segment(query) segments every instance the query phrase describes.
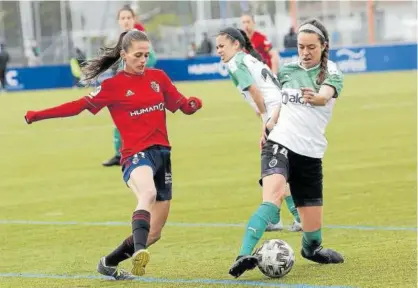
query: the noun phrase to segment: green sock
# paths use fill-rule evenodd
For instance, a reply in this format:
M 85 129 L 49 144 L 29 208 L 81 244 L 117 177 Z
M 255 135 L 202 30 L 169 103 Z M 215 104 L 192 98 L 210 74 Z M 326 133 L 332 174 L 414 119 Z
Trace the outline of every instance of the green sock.
M 121 139 L 119 130 L 115 127 L 114 130 L 114 135 L 113 141 L 114 145 L 115 153 L 116 156 L 120 156 Z
M 313 251 L 319 246 L 321 245 L 322 241 L 322 236 L 321 227 L 317 230 L 312 232 L 303 232 L 302 243 L 302 248 L 307 255 L 312 255 Z
M 296 221 L 300 223 L 300 218 L 296 207 L 295 206 L 292 196 L 288 195 L 290 196 L 285 197 L 285 201 L 288 208 L 288 209 L 293 216 Z
M 247 225 L 239 254 L 240 256 L 245 255 L 251 255 L 254 248 L 265 231 L 266 228 L 269 223 L 277 224 L 279 221 L 279 207 L 272 203 L 268 202 L 263 202 L 259 207 L 255 213 L 251 217 Z

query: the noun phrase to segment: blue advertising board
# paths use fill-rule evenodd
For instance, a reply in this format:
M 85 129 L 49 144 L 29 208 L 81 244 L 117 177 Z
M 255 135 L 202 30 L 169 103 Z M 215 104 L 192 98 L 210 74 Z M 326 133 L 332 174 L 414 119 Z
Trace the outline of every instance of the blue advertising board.
M 14 68 L 9 68 L 6 73 L 7 91 L 13 91 L 25 90 L 44 89 L 66 88 L 74 86 L 74 82 L 70 67 L 69 65 L 56 65 L 52 66 L 46 66 Z
M 329 56 L 332 61 L 336 62 L 343 73 L 359 73 L 393 71 L 410 70 L 417 70 L 417 44 L 401 44 L 399 45 L 371 46 L 355 47 L 346 47 L 330 50 Z M 74 82 L 69 65 L 59 65 L 57 66 L 49 66 L 18 68 L 9 68 L 6 74 L 7 85 L 7 90 L 24 90 L 73 87 Z M 164 70 L 173 81 L 190 81 L 213 80 L 227 79 L 229 77 L 225 64 L 221 63 L 219 57 L 213 56 L 209 57 L 199 57 L 175 59 L 158 59 L 156 68 Z M 294 61 L 297 61 L 297 51 L 295 50 L 280 52 L 281 64 Z M 110 73 L 106 73 L 100 77 L 100 81 L 110 76 Z
M 329 58 L 337 64 L 343 73 L 356 73 L 388 71 L 413 70 L 417 69 L 417 44 L 403 44 L 405 45 L 382 46 L 348 47 L 330 50 Z M 158 61 L 157 68 L 163 69 L 174 81 L 189 81 L 204 80 L 223 79 L 228 78 L 228 74 L 225 65 L 219 61 L 219 57 L 207 57 L 203 58 L 200 57 L 191 59 L 166 59 Z M 281 64 L 297 61 L 297 50 L 280 52 Z

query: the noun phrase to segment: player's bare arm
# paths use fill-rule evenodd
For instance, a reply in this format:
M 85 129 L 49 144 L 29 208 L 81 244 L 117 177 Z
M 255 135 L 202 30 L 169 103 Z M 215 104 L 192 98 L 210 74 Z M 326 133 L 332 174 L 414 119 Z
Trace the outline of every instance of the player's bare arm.
M 318 93 L 317 93 L 310 88 L 302 88 L 301 90 L 306 103 L 316 106 L 323 106 L 327 104 L 329 100 L 333 98 L 334 97 L 336 92 L 334 87 L 327 85 L 322 85 Z
M 266 108 L 264 102 L 264 98 L 261 92 L 258 87 L 254 84 L 250 86 L 249 85 L 248 91 L 249 91 L 251 96 L 256 104 L 259 112 L 262 118 L 264 124 L 265 123 L 266 123 L 268 119 Z
M 274 49 L 272 49 L 269 51 L 269 55 L 271 58 L 271 69 L 274 75 L 277 75 L 279 70 L 279 56 L 278 52 Z

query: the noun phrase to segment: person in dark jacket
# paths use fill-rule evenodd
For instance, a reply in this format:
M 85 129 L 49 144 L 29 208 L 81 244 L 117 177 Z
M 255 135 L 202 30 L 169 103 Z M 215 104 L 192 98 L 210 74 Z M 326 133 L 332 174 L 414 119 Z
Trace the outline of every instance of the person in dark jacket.
M 5 90 L 6 88 L 6 71 L 8 63 L 10 59 L 9 53 L 8 53 L 4 43 L 0 43 L 0 79 L 1 89 Z
M 293 27 L 291 27 L 288 34 L 285 35 L 284 40 L 284 45 L 285 49 L 296 49 L 297 47 L 297 35 L 295 32 Z

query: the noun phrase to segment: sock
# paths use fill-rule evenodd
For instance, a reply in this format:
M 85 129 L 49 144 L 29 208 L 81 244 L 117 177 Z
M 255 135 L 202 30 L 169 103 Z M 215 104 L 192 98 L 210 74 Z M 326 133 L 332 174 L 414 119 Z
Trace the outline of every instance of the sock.
M 138 210 L 133 213 L 132 220 L 132 225 L 134 249 L 135 252 L 142 249 L 145 249 L 150 228 L 150 214 L 148 211 L 144 210 Z
M 121 262 L 129 258 L 134 254 L 134 250 L 133 235 L 131 235 L 123 241 L 120 246 L 116 248 L 116 249 L 107 256 L 104 258 L 106 259 L 105 264 L 107 266 L 116 266 Z
M 303 232 L 302 243 L 302 248 L 307 255 L 309 256 L 313 254 L 314 250 L 320 246 L 322 242 L 322 236 L 321 227 L 317 230 L 312 232 Z
M 300 223 L 300 218 L 296 207 L 295 206 L 292 196 L 288 195 L 290 196 L 285 197 L 285 201 L 289 211 L 293 216 L 296 221 Z
M 115 154 L 116 156 L 120 156 L 121 139 L 120 133 L 118 129 L 115 126 L 114 131 L 113 139 Z
M 247 225 L 239 254 L 240 256 L 247 255 L 251 255 L 254 248 L 259 240 L 262 236 L 266 228 L 269 223 L 277 224 L 279 221 L 279 207 L 272 203 L 268 202 L 263 202 L 259 207 L 256 212 L 252 215 Z

